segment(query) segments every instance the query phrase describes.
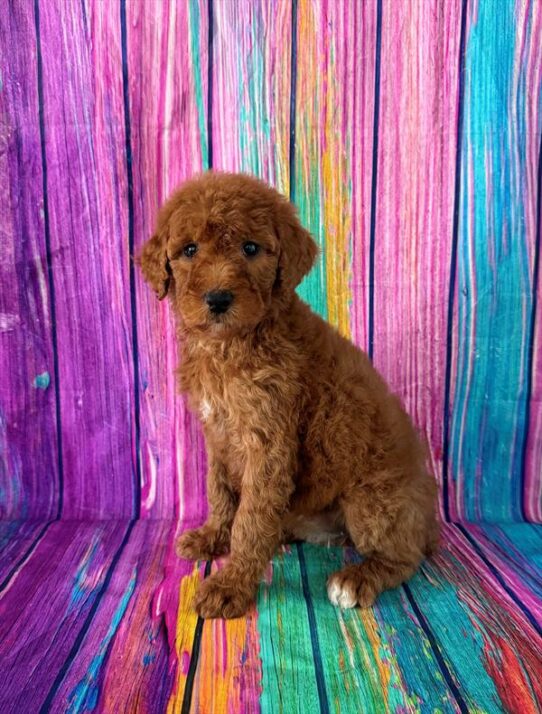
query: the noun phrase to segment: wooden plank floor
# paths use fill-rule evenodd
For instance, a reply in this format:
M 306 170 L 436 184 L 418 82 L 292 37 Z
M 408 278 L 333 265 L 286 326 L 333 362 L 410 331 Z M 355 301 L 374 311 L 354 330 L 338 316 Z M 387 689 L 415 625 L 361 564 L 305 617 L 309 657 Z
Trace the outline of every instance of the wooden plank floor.
M 324 591 L 327 574 L 359 556 L 348 550 L 293 544 L 275 557 L 259 590 L 258 601 L 247 617 L 232 621 L 198 621 L 190 601 L 206 566 L 177 560 L 170 550 L 174 527 L 166 521 L 111 522 L 53 522 L 45 532 L 38 526 L 25 535 L 14 529 L 12 546 L 5 549 L 9 564 L 0 595 L 0 710 L 4 713 L 50 711 L 190 712 L 206 714 L 228 712 L 502 712 L 537 712 L 542 708 L 540 673 L 542 666 L 542 526 L 523 524 L 500 526 L 446 526 L 441 550 L 405 587 L 383 594 L 373 609 L 341 611 L 329 605 Z

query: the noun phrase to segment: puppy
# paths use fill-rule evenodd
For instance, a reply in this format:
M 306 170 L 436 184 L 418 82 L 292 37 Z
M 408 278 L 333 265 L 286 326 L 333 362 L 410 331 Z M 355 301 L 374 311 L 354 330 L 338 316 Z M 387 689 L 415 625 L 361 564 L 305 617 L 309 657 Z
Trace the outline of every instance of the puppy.
M 209 172 L 184 184 L 159 211 L 156 232 L 144 246 L 140 259 L 143 274 L 161 300 L 168 294 L 176 320 L 181 353 L 179 385 L 203 423 L 208 456 L 207 488 L 210 513 L 204 526 L 184 533 L 177 542 L 177 554 L 188 559 L 209 559 L 230 552 L 228 564 L 200 584 L 195 601 L 196 611 L 204 618 L 241 616 L 250 606 L 266 566 L 281 542 L 292 538 L 339 542 L 346 534 L 364 559 L 331 575 L 326 586 L 330 602 L 341 607 L 369 607 L 383 590 L 396 587 L 412 576 L 422 560 L 437 545 L 436 484 L 426 469 L 424 452 L 408 416 L 364 354 L 317 315 L 296 295 L 295 289 L 316 260 L 317 248 L 309 233 L 301 226 L 294 206 L 274 190 L 252 176 Z

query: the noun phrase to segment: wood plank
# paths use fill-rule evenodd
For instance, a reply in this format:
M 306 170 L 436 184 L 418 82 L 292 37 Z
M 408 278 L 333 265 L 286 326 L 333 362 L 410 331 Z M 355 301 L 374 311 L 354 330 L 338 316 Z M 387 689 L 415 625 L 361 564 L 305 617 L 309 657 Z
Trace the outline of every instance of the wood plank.
M 255 174 L 287 195 L 289 180 L 289 123 L 291 3 L 286 0 L 239 0 L 239 2 L 218 2 L 214 4 L 215 33 L 213 63 L 213 140 L 215 168 L 231 171 L 245 171 Z
M 25 520 L 17 521 L 0 521 L 0 593 L 8 586 L 18 568 L 22 566 L 26 560 L 30 556 L 48 528 L 50 522 L 32 521 Z
M 402 401 L 429 444 L 433 471 L 439 479 L 442 472 L 444 393 L 447 347 L 447 312 L 452 242 L 459 84 L 459 56 L 461 21 L 461 0 L 454 0 L 444 4 L 436 0 L 414 4 L 383 0 L 382 15 L 380 101 L 378 136 L 378 162 L 374 272 L 374 362 Z
M 2 667 L 0 675 L 0 710 L 5 711 L 38 711 L 48 694 L 84 624 L 87 615 L 99 594 L 111 564 L 127 530 L 126 523 L 121 528 L 113 521 L 93 524 L 66 521 L 53 523 L 31 557 L 3 593 L 0 602 L 0 640 L 3 644 Z
M 134 401 L 129 269 L 130 261 L 127 236 L 126 177 L 123 164 L 125 143 L 123 116 L 120 32 L 118 14 L 100 3 L 94 6 L 96 13 L 87 14 L 81 3 L 40 3 L 40 39 L 43 63 L 44 126 L 52 258 L 56 300 L 56 321 L 59 355 L 59 378 L 64 474 L 64 516 L 75 518 L 130 516 L 136 509 L 137 490 L 134 439 Z
M 540 11 L 533 15 L 535 2 L 503 3 L 495 0 L 469 5 L 464 83 L 464 130 L 461 139 L 461 193 L 457 264 L 457 286 L 453 330 L 454 385 L 450 429 L 450 472 L 457 483 L 451 518 L 498 521 L 521 519 L 523 511 L 522 485 L 523 445 L 526 426 L 526 382 L 529 366 L 530 319 L 533 307 L 533 262 L 536 234 L 535 206 L 538 188 L 535 176 L 540 140 L 540 114 L 531 92 L 542 83 L 540 56 Z
M 114 577 L 101 600 L 90 628 L 69 668 L 54 700 L 53 712 L 93 710 L 99 700 L 101 711 L 164 711 L 173 681 L 170 652 L 161 620 L 153 617 L 153 597 L 163 575 L 164 558 L 167 552 L 171 523 L 146 519 L 136 523 L 115 569 Z
M 341 3 L 315 0 L 299 0 L 297 16 L 297 68 L 295 144 L 293 196 L 303 221 L 316 238 L 323 252 L 318 265 L 300 287 L 300 294 L 345 334 L 353 337 L 357 344 L 366 348 L 367 332 L 368 267 L 373 133 L 373 108 L 376 36 L 376 3 L 360 3 L 350 0 Z
M 0 350 L 2 366 L 0 370 L 0 475 L 1 483 L 0 518 L 48 518 L 54 516 L 58 507 L 60 477 L 57 447 L 56 396 L 54 329 L 54 303 L 49 283 L 46 213 L 44 204 L 35 23 L 32 4 L 16 3 L 0 15 L 0 54 L 2 58 L 2 90 L 0 94 L 0 134 L 2 146 L 0 153 L 0 183 L 2 187 L 0 205 L 1 244 L 0 275 Z
M 196 0 L 186 3 L 152 3 L 138 0 L 126 4 L 127 23 L 128 85 L 131 124 L 131 142 L 134 189 L 134 242 L 136 254 L 153 232 L 158 208 L 181 181 L 202 170 L 208 163 L 207 125 L 207 2 Z M 137 271 L 136 290 L 140 401 L 142 477 L 142 514 L 146 517 L 174 517 L 187 523 L 201 521 L 206 511 L 204 484 L 205 457 L 199 424 L 188 412 L 182 399 L 178 396 L 176 382 L 177 352 L 173 320 L 167 301 L 159 302 Z
M 532 280 L 533 302 L 530 318 L 529 333 L 528 372 L 525 376 L 529 412 L 523 464 L 523 512 L 527 519 L 536 522 L 542 522 L 542 265 L 542 80 L 542 4 L 532 3 L 529 9 L 531 17 L 531 29 L 528 43 L 525 47 L 523 64 L 524 70 L 525 94 L 532 102 L 528 108 L 529 119 L 528 130 L 538 132 L 540 143 L 538 157 L 535 156 L 536 143 L 534 139 L 529 142 L 529 155 L 526 161 L 525 179 L 527 188 L 527 195 L 525 199 L 526 226 L 532 258 Z

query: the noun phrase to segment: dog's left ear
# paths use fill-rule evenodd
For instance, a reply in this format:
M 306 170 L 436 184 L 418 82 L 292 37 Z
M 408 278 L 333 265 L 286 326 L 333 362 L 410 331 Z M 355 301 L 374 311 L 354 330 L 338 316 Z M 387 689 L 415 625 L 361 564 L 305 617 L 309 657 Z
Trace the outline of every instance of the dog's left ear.
M 152 235 L 152 236 L 145 244 L 141 253 L 137 261 L 141 268 L 144 277 L 154 290 L 160 300 L 166 297 L 169 287 L 171 272 L 166 252 L 167 234 L 167 227 Z
M 319 251 L 317 246 L 311 235 L 301 224 L 296 210 L 293 204 L 282 198 L 277 207 L 275 225 L 280 244 L 280 253 L 277 280 L 277 284 L 282 290 L 293 291 L 313 266 Z

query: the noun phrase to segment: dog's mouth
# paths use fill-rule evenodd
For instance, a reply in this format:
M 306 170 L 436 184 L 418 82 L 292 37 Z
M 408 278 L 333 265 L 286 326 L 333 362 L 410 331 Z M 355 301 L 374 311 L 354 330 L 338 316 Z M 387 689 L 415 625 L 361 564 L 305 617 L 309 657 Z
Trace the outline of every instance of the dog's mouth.
M 222 331 L 228 327 L 228 323 L 226 315 L 214 315 L 209 319 L 208 327 L 214 332 L 218 332 Z
M 232 321 L 232 316 L 227 313 L 217 314 L 209 313 L 204 321 L 197 325 L 194 325 L 192 329 L 205 334 L 216 335 L 221 335 L 235 327 L 234 323 Z

